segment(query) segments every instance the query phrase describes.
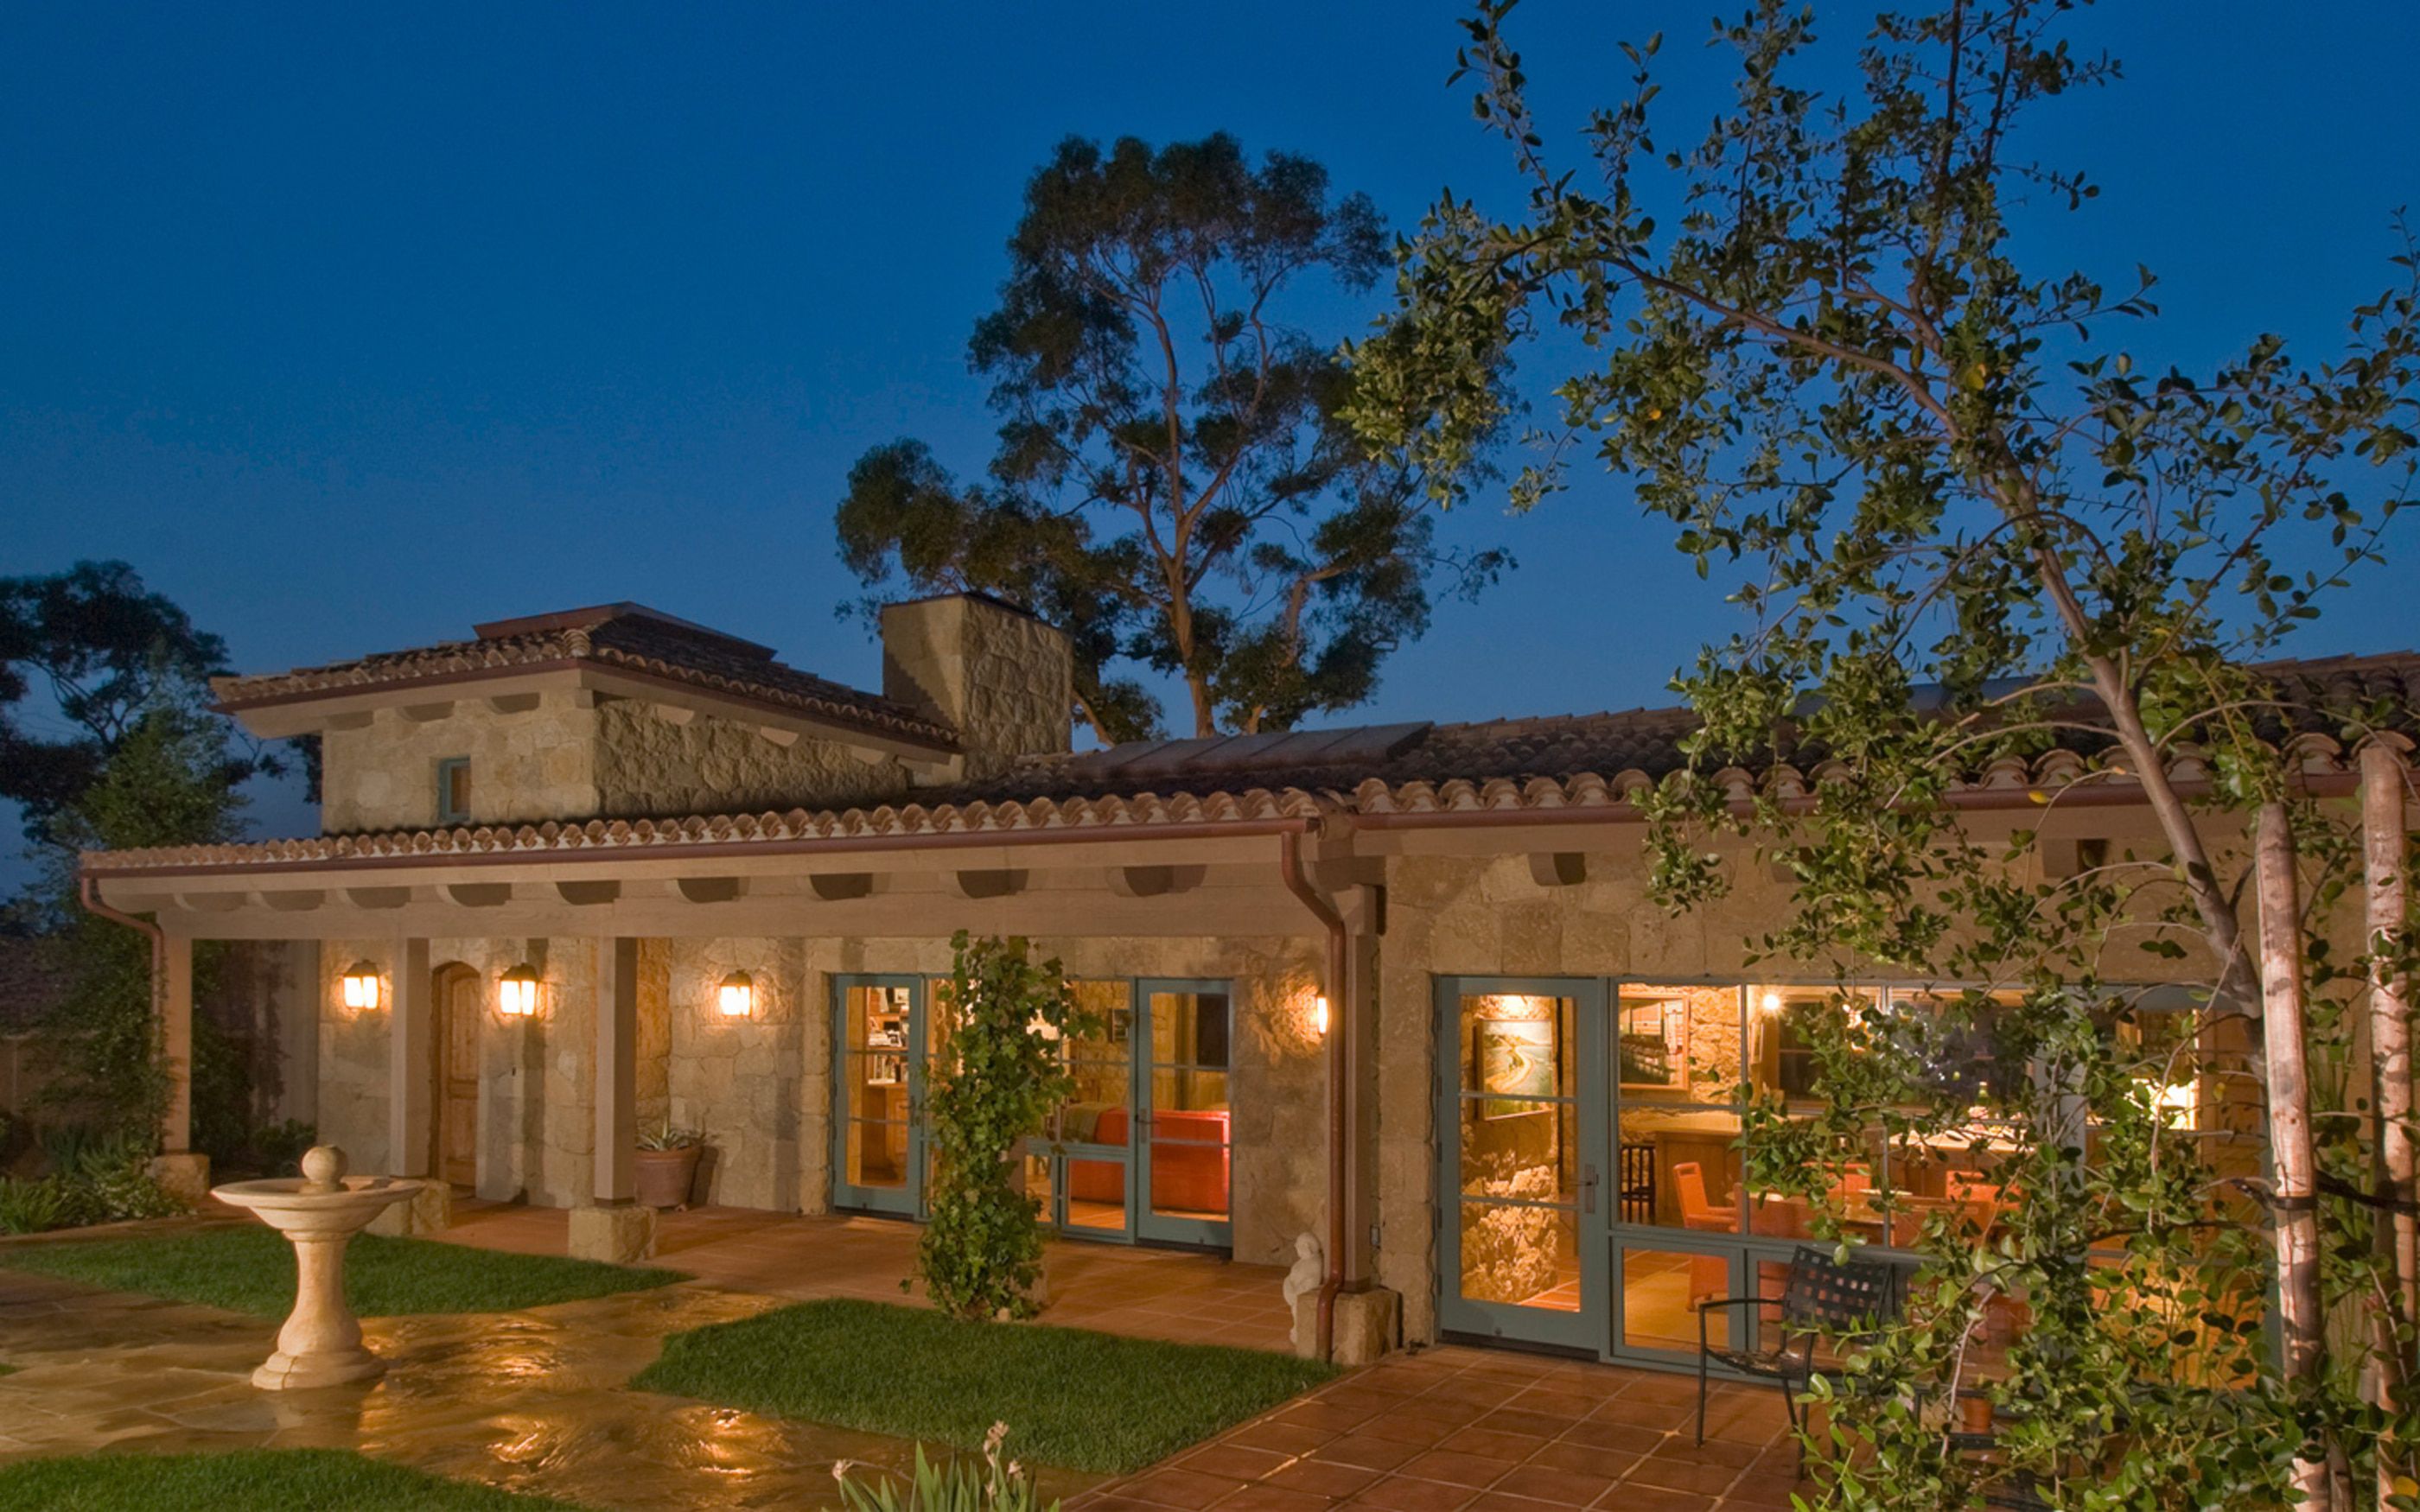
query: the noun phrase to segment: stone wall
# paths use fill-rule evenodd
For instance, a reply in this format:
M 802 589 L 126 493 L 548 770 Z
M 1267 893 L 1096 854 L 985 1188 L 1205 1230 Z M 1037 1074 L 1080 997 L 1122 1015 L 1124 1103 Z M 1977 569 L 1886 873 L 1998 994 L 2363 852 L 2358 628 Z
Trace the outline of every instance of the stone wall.
M 831 741 L 801 737 L 785 746 L 765 737 L 756 727 L 702 716 L 679 725 L 659 717 L 647 703 L 609 700 L 596 710 L 595 815 L 628 817 L 755 812 L 800 806 L 842 807 L 896 796 L 908 789 L 908 770 L 897 759 Z
M 701 1199 L 725 1205 L 785 1211 L 801 1207 L 801 1044 L 811 1021 L 803 945 L 793 939 L 688 939 L 671 942 L 669 1088 L 672 1122 L 703 1133 L 708 1151 L 701 1174 Z M 749 973 L 753 990 L 753 1011 L 746 1018 L 726 1017 L 718 1011 L 718 988 L 734 970 Z
M 956 594 L 886 606 L 881 614 L 885 693 L 956 728 L 961 732 L 966 777 L 993 776 L 1019 754 L 1063 752 L 1070 748 L 1074 698 L 1071 645 L 1063 633 L 1034 617 L 979 597 Z
M 600 811 L 596 766 L 597 709 L 582 706 L 571 693 L 549 693 L 524 712 L 498 712 L 484 700 L 463 699 L 443 717 L 414 721 L 398 707 L 379 708 L 364 729 L 329 729 L 322 737 L 321 831 L 332 834 L 432 826 L 437 821 L 437 766 L 441 760 L 464 756 L 471 762 L 470 823 L 499 824 L 593 816 Z
M 594 1027 L 597 941 L 442 938 L 429 942 L 432 978 L 458 965 L 475 975 L 480 1063 L 474 1189 L 481 1197 L 564 1206 L 587 1199 L 593 1190 Z M 397 952 L 394 940 L 333 940 L 322 948 L 318 1120 L 321 1140 L 345 1147 L 357 1171 L 394 1170 L 390 1064 Z M 541 1011 L 535 1019 L 505 1018 L 494 1011 L 494 985 L 501 973 L 526 961 L 541 977 Z M 356 959 L 378 965 L 385 987 L 377 1010 L 344 1009 L 338 977 Z M 445 1011 L 442 995 L 432 1001 L 432 1018 Z M 431 1022 L 432 1038 L 443 1032 L 442 1023 Z

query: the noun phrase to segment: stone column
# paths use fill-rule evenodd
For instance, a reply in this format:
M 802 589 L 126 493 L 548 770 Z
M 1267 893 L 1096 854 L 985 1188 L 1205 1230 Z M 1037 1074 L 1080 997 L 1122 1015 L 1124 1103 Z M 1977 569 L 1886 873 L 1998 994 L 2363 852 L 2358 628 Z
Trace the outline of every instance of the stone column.
M 158 977 L 153 984 L 161 1029 L 163 1067 L 167 1084 L 159 1134 L 162 1153 L 149 1164 L 150 1174 L 168 1191 L 188 1202 L 197 1204 L 207 1196 L 209 1184 L 208 1157 L 192 1149 L 192 1073 L 194 990 L 193 940 L 169 934 L 158 942 Z
M 430 1177 L 435 1007 L 428 939 L 403 936 L 396 941 L 392 968 L 389 1065 L 390 1091 L 390 1163 L 392 1174 L 408 1177 Z
M 627 1264 L 645 1257 L 653 1252 L 655 1212 L 635 1203 L 635 1150 L 638 1129 L 636 1048 L 639 1010 L 639 940 L 618 936 L 598 941 L 597 998 L 595 1015 L 595 1077 L 594 1205 L 576 1206 L 570 1216 L 570 1253 L 578 1257 Z

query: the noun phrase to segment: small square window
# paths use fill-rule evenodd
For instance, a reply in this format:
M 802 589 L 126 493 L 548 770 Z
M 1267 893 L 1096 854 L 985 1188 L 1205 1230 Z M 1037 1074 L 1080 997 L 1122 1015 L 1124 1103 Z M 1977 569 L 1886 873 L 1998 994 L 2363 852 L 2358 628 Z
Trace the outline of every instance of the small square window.
M 466 823 L 470 818 L 471 771 L 469 758 L 446 758 L 438 763 L 436 775 L 437 801 L 437 820 L 441 823 Z

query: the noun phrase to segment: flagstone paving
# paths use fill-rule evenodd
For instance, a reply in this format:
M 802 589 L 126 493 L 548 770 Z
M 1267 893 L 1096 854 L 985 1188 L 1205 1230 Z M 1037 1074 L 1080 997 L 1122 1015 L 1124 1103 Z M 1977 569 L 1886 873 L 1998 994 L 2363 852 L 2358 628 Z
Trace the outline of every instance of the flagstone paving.
M 348 1448 L 444 1474 L 609 1508 L 814 1508 L 830 1504 L 835 1460 L 905 1469 L 914 1448 L 899 1439 L 779 1419 L 623 1388 L 621 1384 L 655 1357 L 666 1334 L 756 1314 L 783 1301 L 693 1284 L 511 1313 L 365 1319 L 365 1340 L 393 1366 L 376 1384 L 274 1394 L 253 1389 L 247 1375 L 272 1347 L 275 1324 L 215 1309 L 97 1290 L 40 1276 L 0 1272 L 0 1360 L 18 1368 L 0 1379 L 0 1458 L 116 1450 L 203 1450 L 252 1447 Z M 1043 1482 L 1056 1495 L 1082 1489 L 1097 1478 L 1049 1470 Z

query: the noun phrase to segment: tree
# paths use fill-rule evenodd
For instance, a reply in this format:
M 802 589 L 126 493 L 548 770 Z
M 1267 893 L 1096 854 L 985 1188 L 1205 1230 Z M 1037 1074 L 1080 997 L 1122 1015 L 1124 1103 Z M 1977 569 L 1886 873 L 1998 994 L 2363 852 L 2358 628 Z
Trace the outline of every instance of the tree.
M 196 629 L 183 610 L 163 595 L 148 591 L 130 564 L 115 562 L 80 562 L 64 573 L 0 579 L 0 796 L 22 805 L 29 839 L 49 840 L 54 818 L 79 802 L 158 698 L 179 686 L 195 689 L 225 662 L 226 649 L 220 637 Z M 21 706 L 39 683 L 70 729 L 63 736 L 44 736 L 27 726 Z M 278 764 L 261 753 L 229 750 L 217 779 L 230 789 L 256 772 L 275 772 Z
M 132 717 L 102 769 L 72 804 L 54 813 L 50 827 L 59 846 L 30 900 L 51 945 L 67 965 L 68 987 L 50 1026 L 61 1052 L 60 1073 L 51 1094 L 64 1105 L 97 1112 L 111 1128 L 147 1136 L 157 1129 L 167 1088 L 160 1054 L 148 946 L 142 935 L 80 907 L 77 851 L 225 842 L 240 838 L 244 798 L 225 778 L 231 762 L 226 721 L 201 706 L 189 688 L 171 683 L 156 687 L 147 705 Z M 214 1154 L 241 1148 L 250 1122 L 240 1057 L 207 1015 L 195 1015 L 194 1079 L 197 1145 Z M 195 995 L 209 997 L 225 951 L 224 942 L 198 942 L 194 952 Z
M 1685 908 L 1721 893 L 1734 860 L 1779 860 L 1798 881 L 1793 917 L 1759 944 L 1795 962 L 1985 984 L 1907 1017 L 1847 991 L 1800 1026 L 1823 1073 L 1820 1107 L 1755 1102 L 1745 1146 L 1751 1180 L 1807 1197 L 1837 1234 L 1852 1161 L 1997 1149 L 2016 1199 L 1987 1224 L 1932 1214 L 1908 1318 L 1839 1375 L 1827 1457 L 1839 1505 L 1937 1508 L 2013 1481 L 2071 1506 L 2344 1505 L 2413 1494 L 2409 1245 L 2381 1238 L 2380 1213 L 2410 1201 L 2411 1171 L 2373 1173 L 2373 1152 L 2410 1145 L 2381 1119 L 2365 1035 L 2400 1046 L 2412 921 L 2375 918 L 2353 964 L 2324 925 L 2356 868 L 2348 818 L 2306 791 L 2288 737 L 2311 726 L 2314 693 L 2260 669 L 2381 550 L 2390 518 L 2412 495 L 2420 325 L 2408 238 L 2397 285 L 2355 313 L 2342 355 L 2304 366 L 2271 334 L 2208 376 L 2143 370 L 2110 328 L 2154 316 L 2149 272 L 2118 295 L 2086 273 L 2026 270 L 2021 216 L 2080 208 L 2098 192 L 2083 174 L 2024 157 L 2024 126 L 2058 96 L 2116 80 L 2116 65 L 2072 48 L 2067 0 L 1962 0 L 1875 20 L 1845 95 L 1816 87 L 1811 13 L 1771 0 L 1715 30 L 1740 58 L 1733 102 L 1692 146 L 1657 147 L 1655 40 L 1632 48 L 1632 92 L 1590 117 L 1585 173 L 1558 162 L 1530 109 L 1505 0 L 1482 0 L 1462 64 L 1530 188 L 1527 214 L 1505 224 L 1449 197 L 1402 263 L 1394 329 L 1359 353 L 1355 422 L 1432 475 L 1442 494 L 1502 414 L 1492 378 L 1502 349 L 1549 320 L 1575 330 L 1604 360 L 1559 384 L 1565 441 L 1586 435 L 1706 574 L 1722 564 L 1749 624 L 1678 680 L 1700 718 L 1686 770 L 1648 798 L 1659 895 Z M 2037 792 L 2050 814 L 2095 785 L 2130 784 L 2156 822 L 2158 847 L 2059 866 L 2034 826 L 1999 827 L 1946 801 L 1954 786 L 2056 746 L 2086 752 L 2096 769 Z M 1949 1391 L 1971 1382 L 1976 1338 L 2015 1309 L 2031 1316 L 1984 1391 L 2006 1423 L 1996 1460 L 1962 1454 L 1943 1430 Z M 2323 732 L 2385 759 L 2410 711 L 2335 706 Z M 2133 986 L 2152 960 L 2202 984 L 2181 1022 Z M 1718 772 L 1789 763 L 1822 776 L 1803 798 L 1771 781 L 1743 800 Z M 2029 1073 L 1984 1085 L 1950 1072 L 1981 1045 Z M 1557 485 L 1561 450 L 1515 483 L 1524 505 Z M 1882 1194 L 1885 1233 L 1915 1227 Z M 2388 855 L 2410 852 L 2397 803 Z M 2257 957 L 2240 910 L 2257 898 Z
M 1183 680 L 1194 734 L 1287 729 L 1305 716 L 1365 702 L 1388 654 L 1427 629 L 1435 591 L 1473 595 L 1510 563 L 1501 550 L 1456 554 L 1435 545 L 1429 500 L 1415 471 L 1371 454 L 1341 418 L 1352 381 L 1331 349 L 1285 319 L 1291 295 L 1318 274 L 1348 291 L 1367 290 L 1388 261 L 1382 221 L 1364 195 L 1330 196 L 1326 170 L 1304 157 L 1274 152 L 1254 166 L 1231 136 L 1157 148 L 1128 137 L 1109 147 L 1070 138 L 1029 183 L 999 308 L 977 322 L 969 353 L 1002 422 L 985 481 L 961 485 L 915 440 L 872 449 L 854 464 L 837 518 L 842 558 L 871 586 L 897 573 L 917 592 L 984 590 L 1021 603 L 1068 630 L 1075 641 L 1078 710 L 1105 743 L 1156 733 L 1159 702 L 1123 665 L 1135 664 Z
M 1032 1315 L 1043 1258 L 1036 1202 L 1023 1188 L 1014 1155 L 1020 1142 L 1042 1133 L 1046 1119 L 1076 1088 L 1062 1050 L 1063 1037 L 1101 1034 L 1106 1026 L 1078 1008 L 1057 960 L 1034 963 L 1024 938 L 971 938 L 962 930 L 954 935 L 953 977 L 937 995 L 939 1025 L 928 1077 L 926 1118 L 934 1155 L 929 1216 L 919 1241 L 917 1269 L 935 1305 L 953 1316 L 978 1319 Z

